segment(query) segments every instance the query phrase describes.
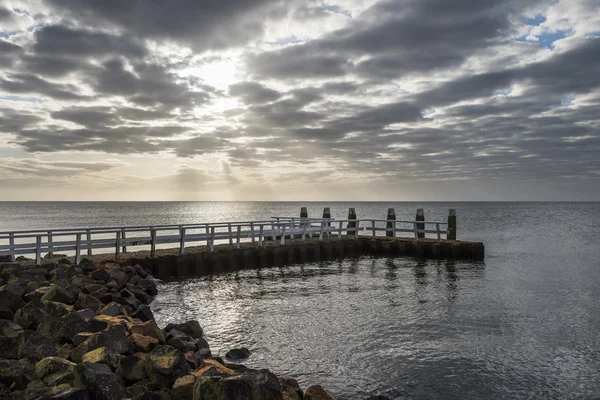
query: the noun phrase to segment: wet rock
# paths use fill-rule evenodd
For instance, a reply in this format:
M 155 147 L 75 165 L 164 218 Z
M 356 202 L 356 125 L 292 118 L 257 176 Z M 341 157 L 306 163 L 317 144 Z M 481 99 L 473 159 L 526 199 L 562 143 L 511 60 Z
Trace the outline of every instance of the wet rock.
M 158 346 L 148 354 L 145 360 L 145 369 L 149 379 L 154 383 L 166 387 L 171 387 L 175 380 L 179 377 L 190 374 L 190 368 L 185 358 L 181 352 L 170 346 Z
M 138 319 L 144 322 L 148 321 L 152 321 L 154 320 L 154 316 L 151 309 L 148 305 L 141 305 L 133 315 L 133 317 Z
M 234 349 L 231 350 L 226 353 L 225 357 L 232 360 L 238 360 L 248 358 L 251 354 L 251 353 L 247 348 L 243 347 L 242 348 Z
M 208 343 L 204 338 L 200 338 L 195 341 L 196 350 L 199 351 L 200 351 L 205 349 L 210 350 L 210 348 Z
M 94 271 L 93 271 L 90 275 L 92 279 L 99 281 L 107 282 L 110 278 L 110 274 L 104 269 L 98 269 Z
M 135 310 L 139 308 L 142 304 L 137 298 L 132 295 L 131 297 L 122 297 L 118 302 L 126 307 L 128 307 L 132 310 Z
M 75 386 L 86 390 L 90 395 L 91 399 L 98 400 L 120 400 L 129 396 L 122 387 L 108 366 L 100 364 L 84 362 L 78 365 L 75 369 Z
M 333 400 L 333 398 L 324 390 L 322 386 L 318 385 L 315 385 L 311 386 L 305 391 L 303 400 Z
M 158 326 L 154 320 L 150 320 L 152 321 L 147 321 L 139 324 L 135 324 L 135 326 L 131 327 L 131 332 L 140 334 L 145 336 L 149 336 L 154 338 L 158 340 L 161 344 L 165 343 L 165 338 L 162 331 Z
M 194 369 L 198 368 L 199 364 L 199 360 L 196 354 L 192 351 L 187 351 L 189 352 L 184 353 L 184 356 L 188 362 L 188 363 L 192 369 Z
M 184 323 L 176 324 L 168 324 L 165 328 L 165 332 L 169 332 L 173 329 L 180 331 L 191 337 L 196 339 L 202 337 L 203 331 L 200 325 L 197 321 L 190 320 Z
M 66 371 L 70 372 L 72 374 L 76 365 L 76 364 L 67 360 L 66 359 L 54 356 L 50 356 L 42 359 L 35 364 L 34 370 L 35 374 L 39 379 L 43 380 L 51 375 L 52 375 Z
M 137 285 L 140 288 L 145 291 L 148 295 L 153 296 L 157 296 L 158 292 L 155 281 L 151 279 L 140 279 Z
M 94 333 L 91 332 L 80 332 L 75 335 L 72 340 L 74 345 L 77 346 L 84 342 L 87 339 Z
M 186 348 L 184 341 L 179 337 L 171 337 L 170 339 L 166 341 L 166 344 L 175 348 L 179 350 L 180 351 L 185 352 L 189 351 Z
M 18 359 L 18 341 L 17 337 L 0 336 L 0 358 L 5 359 Z
M 0 303 L 14 313 L 20 308 L 24 306 L 25 303 L 22 297 L 24 294 L 24 289 L 20 286 L 9 283 L 0 288 Z
M 14 313 L 4 305 L 0 305 L 0 319 L 9 320 L 14 320 Z
M 129 283 L 126 285 L 127 289 L 123 289 L 130 293 L 134 295 L 137 300 L 144 304 L 148 304 L 152 301 L 153 297 L 148 294 L 143 290 L 140 288 Z M 124 295 L 123 290 L 120 294 Z M 139 308 L 138 306 L 136 309 Z
M 72 350 L 76 347 L 74 345 L 69 343 L 64 343 L 66 344 L 59 345 L 57 348 L 57 356 L 62 358 L 69 359 L 70 359 Z
M 196 378 L 192 375 L 187 375 L 177 378 L 174 383 L 171 391 L 174 398 L 184 400 L 194 400 L 194 385 Z
M 49 301 L 58 302 L 70 305 L 74 303 L 77 297 L 69 290 L 61 286 L 53 285 L 41 298 L 42 301 Z
M 18 358 L 28 358 L 38 360 L 51 356 L 56 355 L 57 349 L 57 344 L 45 336 L 35 331 L 26 330 L 19 336 L 18 347 Z
M 41 286 L 31 292 L 24 294 L 23 299 L 28 302 L 33 300 L 34 299 L 41 299 L 51 288 L 51 286 L 45 286 L 39 285 Z
M 110 277 L 111 280 L 115 282 L 118 286 L 116 287 L 119 289 L 123 288 L 127 282 L 128 282 L 129 278 L 123 271 L 116 269 L 112 269 L 108 270 Z
M 87 294 L 91 294 L 98 291 L 106 293 L 107 291 L 106 287 L 102 284 L 94 283 L 84 283 L 80 286 L 82 290 L 82 291 Z
M 93 296 L 84 293 L 80 293 L 74 305 L 75 309 L 90 309 L 94 311 L 97 311 L 105 305 L 102 302 Z
M 67 389 L 61 390 L 55 393 L 42 398 L 42 400 L 91 400 L 89 394 L 86 390 L 79 388 L 69 388 Z
M 279 378 L 279 381 L 282 388 L 283 400 L 303 400 L 303 392 L 298 383 L 295 379 L 289 378 Z
M 132 333 L 127 339 L 130 347 L 130 352 L 133 353 L 142 352 L 146 353 L 158 346 L 159 342 L 156 338 L 148 336 L 141 335 L 136 333 Z
M 108 304 L 112 302 L 113 298 L 111 294 L 103 290 L 101 291 L 96 291 L 91 293 L 90 295 L 94 297 L 100 301 L 104 304 Z
M 234 370 L 226 367 L 226 366 L 216 360 L 210 359 L 201 360 L 200 365 L 198 369 L 192 372 L 193 375 L 198 377 L 201 376 L 227 376 L 235 374 Z
M 131 315 L 129 313 L 122 305 L 115 302 L 111 302 L 99 310 L 98 311 L 98 315 L 103 315 L 114 316 L 123 315 L 127 316 Z
M 134 269 L 136 270 L 137 276 L 138 274 L 141 278 L 145 278 L 149 275 L 147 271 L 138 264 L 137 263 L 134 267 Z
M 15 338 L 19 336 L 23 331 L 23 329 L 19 324 L 12 321 L 6 320 L 0 320 L 0 334 L 3 336 L 11 337 Z
M 221 399 L 251 399 L 282 400 L 282 390 L 277 377 L 273 374 L 266 370 L 259 371 L 250 371 L 217 379 L 206 377 L 197 377 L 194 387 L 194 399 L 203 399 L 208 398 Z
M 37 329 L 40 323 L 44 321 L 47 317 L 44 304 L 41 300 L 37 299 L 33 299 L 15 313 L 15 322 L 16 322 L 25 329 Z
M 100 332 L 95 333 L 74 349 L 71 355 L 72 360 L 76 362 L 80 362 L 84 354 L 101 347 L 106 347 L 119 354 L 125 354 L 128 350 L 129 346 L 127 340 L 126 331 L 124 325 L 113 325 Z
M 144 361 L 146 357 L 146 355 L 142 353 L 137 353 L 137 354 L 126 356 L 120 359 L 116 371 L 116 375 L 128 384 L 130 384 L 146 379 L 147 375 L 145 371 L 145 365 Z
M 0 359 L 0 383 L 9 388 L 13 388 L 16 390 L 22 390 L 26 388 L 29 383 L 35 380 L 35 376 L 33 366 L 26 360 L 4 360 Z
M 90 332 L 90 324 L 87 319 L 88 319 L 90 315 L 83 310 L 79 311 L 72 311 L 60 318 L 62 324 L 59 330 L 59 338 L 72 342 L 73 338 L 79 333 L 84 332 Z
M 121 356 L 113 351 L 105 347 L 101 347 L 87 353 L 82 356 L 82 362 L 100 363 L 108 366 L 114 371 L 117 367 L 119 363 Z

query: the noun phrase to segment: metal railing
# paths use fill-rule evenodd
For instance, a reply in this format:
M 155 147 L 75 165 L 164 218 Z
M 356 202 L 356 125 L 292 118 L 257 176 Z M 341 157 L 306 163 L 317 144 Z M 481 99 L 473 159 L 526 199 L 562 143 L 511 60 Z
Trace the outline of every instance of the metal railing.
M 403 233 L 411 233 L 416 240 L 428 234 L 435 235 L 438 240 L 448 235 L 447 222 L 408 221 L 373 219 L 349 219 L 345 220 L 286 217 L 275 217 L 267 221 L 221 222 L 217 223 L 141 226 L 84 228 L 41 230 L 32 230 L 0 232 L 0 256 L 9 255 L 13 261 L 17 255 L 35 254 L 36 264 L 40 266 L 43 252 L 51 256 L 57 252 L 75 252 L 75 260 L 78 264 L 84 251 L 91 256 L 94 249 L 102 249 L 115 248 L 115 259 L 129 247 L 150 246 L 151 257 L 155 257 L 157 246 L 179 243 L 179 253 L 184 254 L 187 245 L 203 243 L 213 252 L 216 242 L 227 243 L 240 248 L 242 242 L 257 242 L 260 247 L 265 240 L 279 240 L 282 245 L 287 240 L 305 240 L 309 237 L 318 237 L 319 241 L 326 237 L 336 237 L 341 239 L 343 235 L 366 236 L 376 237 L 380 233 L 394 238 Z

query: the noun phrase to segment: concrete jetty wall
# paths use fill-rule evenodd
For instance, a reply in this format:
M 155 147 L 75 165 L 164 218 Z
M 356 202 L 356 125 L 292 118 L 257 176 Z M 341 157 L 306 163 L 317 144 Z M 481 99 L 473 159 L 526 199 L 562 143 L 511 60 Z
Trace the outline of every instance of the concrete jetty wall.
M 154 276 L 164 279 L 211 275 L 246 269 L 288 265 L 298 263 L 331 260 L 344 257 L 367 255 L 392 256 L 408 256 L 435 259 L 449 259 L 479 261 L 484 260 L 484 243 L 448 240 L 396 238 L 345 237 L 341 239 L 335 238 L 327 238 L 321 241 L 315 239 L 286 241 L 283 245 L 276 241 L 266 242 L 261 246 L 249 243 L 242 245 L 239 249 L 230 245 L 217 245 L 212 252 L 205 246 L 188 248 L 183 256 L 172 250 L 157 250 L 155 257 L 151 258 L 149 252 L 129 253 L 117 261 L 122 265 L 133 265 L 138 264 L 152 272 Z

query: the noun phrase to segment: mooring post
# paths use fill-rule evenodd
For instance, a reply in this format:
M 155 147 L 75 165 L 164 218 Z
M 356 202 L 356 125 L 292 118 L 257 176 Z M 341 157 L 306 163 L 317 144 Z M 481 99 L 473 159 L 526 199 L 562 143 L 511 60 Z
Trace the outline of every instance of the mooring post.
M 355 230 L 356 226 L 356 222 L 350 221 L 348 221 L 347 230 L 347 235 L 357 235 L 357 231 Z M 349 220 L 356 220 L 357 218 L 355 208 L 349 208 L 348 219 Z
M 395 237 L 395 222 L 390 222 L 396 220 L 395 212 L 395 208 L 388 208 L 387 217 L 388 223 L 387 221 L 386 228 L 386 236 L 389 237 Z
M 301 207 L 300 216 L 300 218 L 308 218 L 308 216 L 307 207 Z
M 49 256 L 52 257 L 53 257 L 54 253 L 53 252 L 53 244 L 52 246 L 53 240 L 52 235 L 52 231 L 48 231 L 47 234 L 48 243 L 49 247 Z
M 327 219 L 330 220 L 331 218 L 331 214 L 330 209 L 329 207 L 325 207 L 323 211 L 323 219 Z M 329 221 L 324 224 L 329 228 L 331 226 L 331 222 Z M 327 229 L 327 234 L 328 238 L 330 234 L 330 230 L 328 229 Z
M 424 210 L 422 209 L 417 209 L 416 219 L 414 220 L 419 221 L 425 221 Z M 421 223 L 416 225 L 417 226 L 417 230 L 424 230 L 425 228 L 425 224 Z M 418 239 L 426 238 L 425 237 L 425 233 L 423 232 L 418 232 Z
M 457 221 L 456 218 L 456 210 L 454 209 L 449 209 L 448 222 L 448 228 L 447 239 L 450 240 L 456 240 Z

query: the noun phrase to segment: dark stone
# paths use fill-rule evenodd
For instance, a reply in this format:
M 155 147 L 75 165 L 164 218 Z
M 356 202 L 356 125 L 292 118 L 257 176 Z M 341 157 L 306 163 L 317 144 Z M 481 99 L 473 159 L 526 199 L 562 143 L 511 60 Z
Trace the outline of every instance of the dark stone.
M 141 381 L 147 378 L 147 375 L 145 371 L 144 359 L 147 356 L 141 353 L 137 353 L 137 354 L 126 356 L 120 359 L 116 371 L 116 375 L 125 382 L 130 385 L 136 382 Z
M 210 349 L 208 342 L 203 338 L 200 338 L 195 341 L 196 350 L 199 351 L 205 349 Z
M 105 290 L 101 290 L 93 292 L 90 295 L 94 297 L 100 301 L 104 304 L 108 304 L 112 302 L 113 298 L 110 293 L 109 293 Z
M 77 300 L 73 306 L 77 309 L 90 309 L 96 311 L 105 305 L 101 301 L 93 296 L 88 294 L 80 293 Z
M 298 383 L 295 379 L 289 378 L 279 378 L 279 381 L 282 388 L 283 400 L 303 400 L 303 392 Z
M 42 301 L 49 301 L 58 302 L 70 305 L 74 303 L 77 298 L 74 293 L 64 287 L 53 285 L 41 298 Z
M 187 350 L 185 345 L 183 341 L 180 337 L 172 337 L 166 341 L 166 344 L 175 348 L 179 350 L 179 351 L 186 352 Z
M 366 399 L 367 400 L 391 400 L 388 397 L 380 395 L 374 395 L 376 396 L 371 396 Z
M 113 351 L 106 347 L 101 347 L 87 353 L 82 356 L 82 362 L 87 362 L 104 364 L 110 367 L 114 371 L 117 367 L 119 363 L 121 356 Z
M 142 279 L 138 282 L 137 286 L 145 291 L 148 295 L 155 296 L 159 293 L 158 292 L 155 281 L 151 279 Z
M 4 385 L 5 384 L 0 383 L 0 399 L 10 399 L 11 397 L 11 393 L 9 388 Z
M 82 310 L 78 311 L 72 311 L 60 318 L 62 325 L 59 331 L 59 337 L 72 343 L 74 338 L 78 333 L 90 331 L 90 324 L 87 319 L 88 319 L 88 315 Z
M 80 388 L 72 388 L 68 389 L 62 390 L 56 393 L 42 398 L 42 400 L 55 400 L 53 399 L 60 400 L 91 400 L 89 393 L 85 390 Z
M 20 286 L 9 283 L 0 288 L 0 303 L 14 313 L 20 308 L 24 306 L 25 303 L 22 297 L 24 294 L 24 289 Z
M 4 305 L 0 305 L 0 319 L 9 320 L 14 320 L 14 315 L 13 311 L 12 311 L 5 306 Z
M 136 271 L 136 272 L 141 278 L 145 278 L 148 276 L 148 272 L 138 264 L 137 263 L 134 267 Z
M 177 378 L 172 388 L 172 394 L 176 399 L 187 400 L 194 400 L 194 385 L 196 378 L 192 375 L 186 375 L 181 377 Z
M 73 372 L 76 364 L 63 358 L 53 356 L 42 359 L 36 363 L 34 368 L 35 374 L 39 379 L 43 379 L 49 376 L 60 372 L 67 371 Z
M 110 276 L 110 279 L 117 283 L 119 289 L 123 288 L 127 282 L 128 282 L 129 278 L 126 273 L 125 274 L 122 270 L 116 269 L 109 269 L 108 272 Z
M 45 310 L 48 315 L 53 318 L 60 318 L 72 311 L 73 307 L 64 303 L 58 302 L 46 302 L 45 305 Z
M 26 360 L 4 360 L 0 359 L 0 383 L 11 389 L 20 390 L 24 390 L 30 382 L 35 381 L 35 376 L 33 366 Z
M 83 271 L 88 272 L 94 271 L 96 268 L 93 262 L 93 261 L 90 260 L 86 258 L 83 258 L 78 265 Z
M 202 376 L 197 378 L 194 387 L 194 399 L 202 399 L 206 398 L 215 399 L 249 399 L 280 400 L 283 398 L 281 386 L 276 376 L 267 370 L 261 370 L 259 371 L 249 371 L 221 378 L 210 378 Z
M 124 390 L 108 366 L 101 364 L 89 363 L 85 362 L 78 365 L 75 369 L 75 386 L 86 390 L 90 394 L 90 398 L 96 400 L 119 400 L 128 397 L 128 393 Z
M 20 358 L 28 358 L 37 360 L 57 354 L 57 344 L 47 337 L 35 331 L 25 330 L 19 338 L 18 357 Z
M 41 299 L 51 288 L 51 286 L 42 286 L 38 288 L 31 292 L 27 293 L 23 296 L 24 300 L 28 302 L 34 299 Z
M 23 328 L 28 329 L 37 329 L 40 323 L 44 321 L 47 317 L 44 304 L 41 300 L 37 299 L 33 299 L 15 313 L 15 322 L 19 323 Z
M 251 354 L 251 353 L 247 348 L 243 347 L 238 349 L 233 349 L 227 352 L 225 356 L 227 358 L 233 360 L 238 360 L 248 358 Z
M 91 318 L 86 321 L 89 323 L 89 332 L 94 333 L 99 332 L 107 328 L 109 326 L 108 325 L 107 321 L 101 320 L 97 318 Z
M 179 377 L 187 375 L 191 372 L 186 359 L 182 353 L 176 349 L 170 346 L 158 346 L 148 354 L 145 360 L 145 370 L 150 380 L 155 384 L 161 385 L 163 387 L 171 387 L 176 379 Z
M 203 334 L 203 330 L 198 322 L 193 320 L 191 320 L 184 323 L 176 324 L 168 324 L 165 328 L 165 332 L 169 332 L 173 329 L 178 330 L 188 335 L 193 338 L 201 338 Z
M 133 317 L 138 319 L 144 322 L 147 321 L 154 320 L 154 316 L 150 307 L 146 305 L 141 305 L 138 309 L 133 315 Z
M 107 270 L 103 269 L 97 269 L 90 274 L 91 278 L 95 280 L 106 282 L 110 279 L 110 275 Z
M 106 347 L 119 354 L 124 354 L 128 351 L 129 347 L 127 340 L 126 330 L 123 325 L 118 324 L 110 326 L 103 331 L 99 332 L 93 334 L 81 344 L 74 349 L 71 356 L 74 362 L 80 362 L 84 354 L 101 347 Z
M 96 283 L 82 283 L 81 288 L 84 293 L 91 294 L 97 291 L 100 291 L 106 293 L 107 291 L 106 287 L 102 284 Z
M 70 265 L 73 263 L 67 258 L 61 258 L 57 263 L 57 264 L 62 265 Z
M 12 321 L 6 320 L 0 320 L 0 334 L 3 336 L 11 337 L 15 338 L 19 336 L 23 331 L 23 328 L 18 324 Z
M 113 302 L 108 304 L 99 310 L 98 311 L 98 315 L 102 315 L 115 316 L 122 315 L 129 316 L 130 314 L 123 306 L 123 305 Z
M 18 339 L 15 337 L 0 336 L 0 358 L 5 359 L 18 359 Z
M 304 400 L 333 400 L 333 398 L 319 385 L 315 385 L 311 386 L 305 391 L 304 396 Z

